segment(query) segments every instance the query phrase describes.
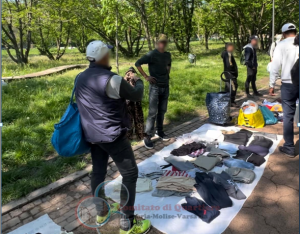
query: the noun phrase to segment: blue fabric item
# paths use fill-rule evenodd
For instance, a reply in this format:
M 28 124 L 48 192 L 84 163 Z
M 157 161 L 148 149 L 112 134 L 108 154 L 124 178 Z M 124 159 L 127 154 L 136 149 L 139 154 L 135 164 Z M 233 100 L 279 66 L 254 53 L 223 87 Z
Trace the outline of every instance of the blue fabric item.
M 75 92 L 76 80 L 75 83 L 72 94 L 70 102 L 66 110 L 59 123 L 54 125 L 54 132 L 51 139 L 51 143 L 59 155 L 65 157 L 70 157 L 82 154 L 89 153 L 90 151 L 90 144 L 85 140 L 80 120 L 80 115 L 78 109 L 77 104 L 73 102 L 74 92 Z M 79 75 L 76 78 L 77 81 L 77 78 Z
M 278 121 L 277 119 L 271 111 L 265 106 L 259 106 L 260 109 L 263 115 L 264 121 L 265 119 L 265 124 L 268 125 L 272 125 L 277 123 Z
M 237 159 L 233 159 L 232 158 L 228 159 L 224 159 L 223 162 L 224 165 L 229 168 L 233 167 L 240 168 L 244 168 L 254 170 L 255 166 L 251 163 L 241 160 Z

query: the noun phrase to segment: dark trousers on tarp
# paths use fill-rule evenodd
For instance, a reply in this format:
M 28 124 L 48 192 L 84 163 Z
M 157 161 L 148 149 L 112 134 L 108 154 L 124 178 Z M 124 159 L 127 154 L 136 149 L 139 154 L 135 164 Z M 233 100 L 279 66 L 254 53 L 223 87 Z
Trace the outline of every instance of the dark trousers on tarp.
M 109 143 L 104 143 L 92 144 L 91 149 L 91 153 L 93 168 L 91 180 L 92 193 L 95 195 L 95 190 L 100 184 L 104 182 L 107 171 L 107 168 L 109 156 L 111 156 L 119 171 L 123 178 L 122 181 L 123 186 L 121 187 L 120 200 L 120 205 L 124 208 L 120 210 L 126 215 L 121 218 L 120 224 L 121 228 L 125 230 L 129 228 L 128 220 L 132 223 L 134 216 L 134 207 L 136 191 L 136 184 L 138 176 L 138 169 L 130 142 L 125 135 L 120 137 L 116 141 Z M 97 204 L 96 207 L 98 215 L 103 216 L 107 215 L 107 206 L 104 202 L 103 204 Z M 96 195 L 101 198 L 105 200 L 104 185 Z
M 282 102 L 283 114 L 284 142 L 285 140 L 284 147 L 285 147 L 292 153 L 294 153 L 295 148 L 294 141 L 294 117 L 296 109 L 296 102 L 298 97 L 299 99 L 299 87 L 289 83 L 282 83 L 281 88 L 281 98 Z

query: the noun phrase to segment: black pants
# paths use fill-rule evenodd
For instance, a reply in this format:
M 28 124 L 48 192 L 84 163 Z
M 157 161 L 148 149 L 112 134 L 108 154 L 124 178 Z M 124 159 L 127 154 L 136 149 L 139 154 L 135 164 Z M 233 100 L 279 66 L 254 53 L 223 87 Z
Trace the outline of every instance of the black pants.
M 146 124 L 145 133 L 150 136 L 154 136 L 154 130 L 155 120 L 156 122 L 156 129 L 159 133 L 163 131 L 163 126 L 164 116 L 167 110 L 168 101 L 169 93 L 169 87 L 159 87 L 155 85 L 150 85 L 149 90 L 149 111 L 147 120 Z
M 246 94 L 249 94 L 250 82 L 254 93 L 258 93 L 256 86 L 256 82 L 257 68 L 253 69 L 254 68 L 249 68 L 247 65 L 247 78 L 245 84 L 245 88 Z
M 123 136 L 118 138 L 115 142 L 109 143 L 104 143 L 92 144 L 91 152 L 93 167 L 91 182 L 91 184 L 93 195 L 95 195 L 95 191 L 98 186 L 99 185 L 104 182 L 107 171 L 107 168 L 109 156 L 111 156 L 121 174 L 123 178 L 122 182 L 124 186 L 121 187 L 121 192 L 120 196 L 122 211 L 125 215 L 121 220 L 120 224 L 122 229 L 126 230 L 129 227 L 128 222 L 129 219 L 131 225 L 134 218 L 134 206 L 136 191 L 136 184 L 138 176 L 138 170 L 133 151 L 130 143 L 126 136 Z M 107 213 L 107 206 L 104 202 L 103 204 L 97 204 L 96 208 L 98 215 L 105 216 Z M 103 186 L 96 195 L 97 196 L 105 199 L 104 186 Z
M 281 95 L 283 111 L 284 115 L 283 114 L 284 140 L 285 141 L 284 146 L 292 153 L 294 153 L 295 148 L 294 141 L 294 117 L 296 109 L 296 102 L 298 97 L 299 99 L 299 87 L 289 83 L 282 83 L 281 88 Z
M 235 79 L 232 79 L 231 82 L 231 102 L 234 103 L 235 101 L 235 99 L 237 91 L 238 85 L 236 77 Z M 230 82 L 228 81 L 229 82 L 225 82 L 225 92 L 230 92 Z

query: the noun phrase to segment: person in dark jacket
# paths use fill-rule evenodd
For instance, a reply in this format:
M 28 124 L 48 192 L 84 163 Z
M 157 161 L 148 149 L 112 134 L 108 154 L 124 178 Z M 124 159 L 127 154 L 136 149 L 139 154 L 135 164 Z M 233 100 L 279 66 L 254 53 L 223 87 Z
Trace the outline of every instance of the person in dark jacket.
M 256 83 L 257 67 L 258 67 L 256 50 L 258 43 L 258 37 L 254 35 L 250 37 L 249 42 L 244 48 L 245 52 L 245 63 L 247 67 L 247 78 L 245 84 L 245 88 L 246 94 L 248 98 L 251 98 L 252 96 L 249 91 L 250 86 L 250 82 L 253 90 L 253 95 L 256 96 L 263 96 L 257 90 Z
M 222 52 L 221 56 L 223 60 L 225 76 L 227 80 L 231 79 L 232 83 L 231 88 L 231 106 L 236 107 L 235 99 L 237 91 L 238 85 L 237 81 L 238 75 L 238 68 L 235 59 L 233 55 L 234 49 L 234 44 L 232 43 L 226 43 L 225 48 L 226 49 Z M 227 81 L 225 84 L 225 90 L 226 92 L 230 92 L 230 81 Z
M 164 141 L 170 140 L 163 130 L 163 126 L 164 116 L 167 110 L 168 101 L 169 93 L 169 75 L 171 68 L 171 54 L 166 51 L 168 40 L 167 35 L 161 34 L 158 38 L 157 44 L 155 49 L 149 52 L 136 61 L 135 65 L 139 71 L 150 84 L 149 89 L 149 111 L 147 120 L 145 130 L 144 144 L 147 149 L 151 149 L 154 147 L 151 139 L 155 134 Z M 148 64 L 150 76 L 146 74 L 142 67 L 143 64 Z M 154 126 L 156 121 L 156 133 Z
M 130 143 L 126 136 L 127 131 L 130 127 L 130 119 L 127 111 L 126 100 L 139 101 L 142 99 L 144 86 L 142 81 L 138 77 L 134 76 L 135 82 L 135 88 L 125 81 L 122 77 L 112 72 L 109 63 L 109 51 L 112 47 L 107 45 L 101 41 L 92 41 L 87 47 L 86 52 L 87 58 L 90 62 L 89 68 L 84 71 L 77 77 L 75 95 L 81 119 L 81 123 L 86 140 L 91 143 L 91 153 L 93 168 L 91 180 L 91 185 L 93 196 L 105 199 L 104 188 L 103 184 L 106 175 L 109 156 L 111 156 L 122 176 L 122 187 L 120 195 L 122 204 L 113 203 L 110 208 L 106 207 L 108 203 L 95 200 L 97 214 L 96 221 L 99 226 L 105 224 L 110 215 L 114 212 L 118 211 L 121 205 L 121 210 L 124 214 L 120 220 L 121 234 L 133 233 L 145 233 L 151 226 L 149 219 L 141 222 L 135 220 L 134 213 L 134 208 L 138 170 L 133 151 Z

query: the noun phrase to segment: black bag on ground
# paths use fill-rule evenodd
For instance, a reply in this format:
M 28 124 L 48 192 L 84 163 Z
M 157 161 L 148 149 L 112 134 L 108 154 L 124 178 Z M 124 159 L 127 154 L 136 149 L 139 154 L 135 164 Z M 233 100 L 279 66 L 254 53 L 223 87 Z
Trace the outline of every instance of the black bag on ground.
M 209 116 L 209 122 L 211 123 L 218 124 L 222 125 L 230 122 L 231 120 L 230 114 L 231 98 L 231 91 L 229 92 L 208 93 L 207 92 L 206 99 L 206 104 Z M 228 81 L 222 77 L 222 75 L 226 72 L 222 72 L 221 76 L 221 80 L 226 81 Z M 231 83 L 230 86 L 231 88 Z

